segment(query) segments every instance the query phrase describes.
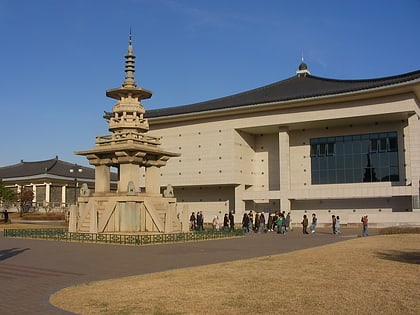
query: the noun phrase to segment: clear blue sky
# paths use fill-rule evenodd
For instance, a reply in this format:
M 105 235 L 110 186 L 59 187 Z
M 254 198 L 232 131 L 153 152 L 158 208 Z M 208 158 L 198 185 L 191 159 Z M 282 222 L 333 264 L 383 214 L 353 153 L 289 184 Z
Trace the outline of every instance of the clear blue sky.
M 48 159 L 58 156 L 61 160 L 88 165 L 86 158 L 74 155 L 74 151 L 92 149 L 95 143 L 95 136 L 109 133 L 106 122 L 102 117 L 104 111 L 111 111 L 115 101 L 105 97 L 105 90 L 120 86 L 124 78 L 124 55 L 127 50 L 129 29 L 132 28 L 134 51 L 136 55 L 136 81 L 139 86 L 153 91 L 152 99 L 143 101 L 146 110 L 188 104 L 225 96 L 255 88 L 294 76 L 303 54 L 312 75 L 338 79 L 363 79 L 395 75 L 420 69 L 419 0 L 354 0 L 336 1 L 227 0 L 0 0 L 0 73 L 1 145 L 0 166 L 18 163 L 22 159 L 27 162 Z

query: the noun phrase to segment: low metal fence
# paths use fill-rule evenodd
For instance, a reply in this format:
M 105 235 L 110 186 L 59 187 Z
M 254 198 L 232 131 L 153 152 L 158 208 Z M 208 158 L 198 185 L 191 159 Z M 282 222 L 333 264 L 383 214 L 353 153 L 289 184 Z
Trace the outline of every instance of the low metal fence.
M 230 231 L 218 230 L 220 231 L 202 231 L 182 233 L 158 234 L 153 234 L 141 235 L 133 234 L 125 235 L 127 234 L 83 233 L 70 232 L 66 229 L 4 229 L 4 237 L 15 238 L 21 238 L 77 242 L 103 243 L 108 244 L 137 245 L 157 244 L 183 242 L 199 241 L 235 237 L 239 237 L 244 235 L 244 231 L 241 229 Z

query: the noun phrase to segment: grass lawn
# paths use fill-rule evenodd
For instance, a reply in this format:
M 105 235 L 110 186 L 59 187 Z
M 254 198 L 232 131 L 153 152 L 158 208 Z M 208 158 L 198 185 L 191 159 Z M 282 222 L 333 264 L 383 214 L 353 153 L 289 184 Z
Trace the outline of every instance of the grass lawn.
M 420 312 L 420 234 L 395 234 L 353 239 L 333 244 L 285 254 L 191 268 L 180 269 L 164 272 L 104 281 L 88 283 L 64 289 L 51 296 L 50 301 L 55 306 L 80 314 L 227 314 L 416 314 Z

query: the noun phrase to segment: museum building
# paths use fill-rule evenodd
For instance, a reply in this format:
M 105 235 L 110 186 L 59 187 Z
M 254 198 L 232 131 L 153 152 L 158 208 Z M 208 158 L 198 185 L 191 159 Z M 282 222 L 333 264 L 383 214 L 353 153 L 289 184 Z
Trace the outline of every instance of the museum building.
M 420 222 L 419 211 L 420 147 L 420 71 L 380 78 L 357 80 L 341 80 L 312 76 L 303 60 L 295 75 L 281 81 L 242 93 L 189 105 L 149 110 L 144 113 L 150 124 L 150 134 L 159 135 L 166 148 L 181 155 L 169 160 L 166 167 L 160 169 L 161 187 L 171 184 L 178 202 L 192 205 L 191 209 L 208 213 L 207 221 L 215 214 L 223 215 L 227 211 L 233 211 L 238 222 L 245 211 L 260 211 L 268 213 L 278 211 L 292 212 L 294 223 L 300 222 L 303 214 L 316 212 L 322 221 L 329 222 L 332 214 L 340 215 L 343 223 L 358 223 L 362 214 L 369 214 L 376 221 Z

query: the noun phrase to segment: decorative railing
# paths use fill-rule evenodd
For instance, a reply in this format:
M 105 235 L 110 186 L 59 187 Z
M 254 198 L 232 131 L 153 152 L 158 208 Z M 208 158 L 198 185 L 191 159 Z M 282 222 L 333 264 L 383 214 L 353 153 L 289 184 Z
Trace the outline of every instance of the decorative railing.
M 166 243 L 186 242 L 218 239 L 243 236 L 245 232 L 241 229 L 230 231 L 221 230 L 217 231 L 202 231 L 182 233 L 162 234 L 135 235 L 115 234 L 80 233 L 70 232 L 66 229 L 4 229 L 4 237 L 15 238 L 21 238 L 77 242 L 101 243 L 110 244 L 133 245 L 161 244 Z

